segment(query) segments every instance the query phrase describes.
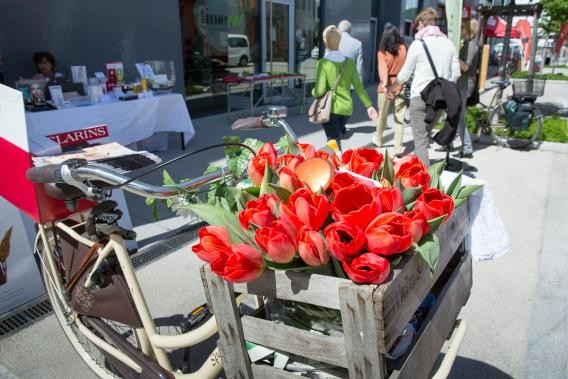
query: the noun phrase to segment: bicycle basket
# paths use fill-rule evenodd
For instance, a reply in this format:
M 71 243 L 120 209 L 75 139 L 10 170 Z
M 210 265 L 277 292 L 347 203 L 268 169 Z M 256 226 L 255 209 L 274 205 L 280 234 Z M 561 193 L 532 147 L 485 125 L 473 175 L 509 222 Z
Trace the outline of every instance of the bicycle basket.
M 519 104 L 513 100 L 509 100 L 505 105 L 506 116 L 509 128 L 513 131 L 521 131 L 528 130 L 532 120 L 532 115 L 531 108 L 525 107 L 524 104 Z
M 512 81 L 513 95 L 516 98 L 526 98 L 543 96 L 545 87 L 546 79 L 517 79 Z

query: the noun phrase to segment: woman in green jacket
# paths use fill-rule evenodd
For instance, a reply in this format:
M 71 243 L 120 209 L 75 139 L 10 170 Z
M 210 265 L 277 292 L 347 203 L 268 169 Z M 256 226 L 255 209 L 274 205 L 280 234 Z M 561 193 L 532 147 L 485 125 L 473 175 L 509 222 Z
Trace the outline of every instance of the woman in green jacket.
M 339 52 L 338 48 L 341 35 L 335 26 L 328 26 L 323 33 L 323 40 L 328 53 L 321 59 L 317 63 L 317 73 L 315 86 L 312 91 L 312 96 L 317 97 L 322 96 L 331 89 L 343 67 L 343 71 L 339 82 L 334 93 L 332 102 L 330 120 L 323 125 L 327 140 L 335 139 L 341 150 L 340 137 L 340 132 L 344 129 L 347 122 L 353 111 L 353 103 L 351 93 L 352 85 L 360 100 L 367 110 L 368 115 L 371 120 L 375 121 L 377 117 L 377 113 L 357 73 L 355 63 L 352 59 L 346 57 Z

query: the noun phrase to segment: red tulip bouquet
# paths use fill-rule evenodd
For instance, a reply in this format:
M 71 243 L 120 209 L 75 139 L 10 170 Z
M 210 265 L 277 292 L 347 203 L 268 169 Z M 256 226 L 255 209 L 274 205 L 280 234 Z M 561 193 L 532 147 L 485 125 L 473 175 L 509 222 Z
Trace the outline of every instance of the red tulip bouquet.
M 230 184 L 225 183 L 209 192 L 207 202 L 196 203 L 192 200 L 177 206 L 194 213 L 209 224 L 198 231 L 199 242 L 190 249 L 209 265 L 212 271 L 231 282 L 246 282 L 255 280 L 265 270 L 309 270 L 351 279 L 355 283 L 379 284 L 388 280 L 391 267 L 399 262 L 403 254 L 420 254 L 433 271 L 437 262 L 439 251 L 439 242 L 434 232 L 478 186 L 461 186 L 461 174 L 444 190 L 440 180 L 444 161 L 426 168 L 415 156 L 409 155 L 393 161 L 388 155 L 371 148 L 360 148 L 345 151 L 340 159 L 330 150 L 317 150 L 310 144 L 296 144 L 289 141 L 277 143 L 285 153 L 278 156 L 276 147 L 272 143 L 256 144 L 254 157 L 243 149 L 233 147 L 227 151 L 229 167 L 236 173 L 243 173 L 245 165 L 248 179 Z

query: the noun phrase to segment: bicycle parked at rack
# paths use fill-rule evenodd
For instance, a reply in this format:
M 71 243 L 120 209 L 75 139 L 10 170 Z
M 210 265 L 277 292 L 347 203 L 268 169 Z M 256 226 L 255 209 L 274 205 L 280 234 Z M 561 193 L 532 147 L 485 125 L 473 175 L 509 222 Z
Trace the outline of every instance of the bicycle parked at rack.
M 213 147 L 236 144 L 220 144 L 185 154 L 138 176 L 132 178 L 83 159 L 72 159 L 59 164 L 31 168 L 26 175 L 32 182 L 45 183 L 47 192 L 53 197 L 72 205 L 80 198 L 86 198 L 97 202 L 83 223 L 72 217 L 62 220 L 53 220 L 47 224 L 39 225 L 34 251 L 40 258 L 41 270 L 47 293 L 57 319 L 73 347 L 92 370 L 100 377 L 212 378 L 217 376 L 222 367 L 219 353 L 216 348 L 199 369 L 189 373 L 189 348 L 207 339 L 217 333 L 216 320 L 204 305 L 189 313 L 183 325 L 181 334 L 171 335 L 160 334 L 146 302 L 124 241 L 134 237 L 133 232 L 123 229 L 118 223 L 122 213 L 109 198 L 112 189 L 123 189 L 140 196 L 166 199 L 179 195 L 180 191 L 200 189 L 224 178 L 229 174 L 225 169 L 180 183 L 177 187 L 155 186 L 141 182 L 138 178 L 177 160 Z M 267 117 L 254 118 L 242 123 L 239 129 L 279 126 L 296 142 L 296 135 L 283 119 L 286 115 L 286 107 L 271 107 Z M 167 352 L 184 348 L 184 361 L 179 369 L 173 367 Z
M 514 149 L 529 148 L 537 141 L 542 129 L 543 119 L 542 113 L 534 103 L 538 97 L 543 95 L 546 79 L 513 79 L 513 81 L 505 80 L 494 81 L 497 89 L 488 105 L 479 102 L 487 115 L 477 121 L 477 131 L 476 136 L 478 141 L 492 143 L 509 147 Z M 503 99 L 504 90 L 512 84 L 513 95 Z

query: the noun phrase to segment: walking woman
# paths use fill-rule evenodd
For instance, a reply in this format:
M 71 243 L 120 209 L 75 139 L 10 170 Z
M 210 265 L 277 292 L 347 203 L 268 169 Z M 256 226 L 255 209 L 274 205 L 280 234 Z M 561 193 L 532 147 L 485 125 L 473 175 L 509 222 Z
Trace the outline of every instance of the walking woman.
M 395 123 L 394 132 L 394 155 L 401 155 L 403 151 L 403 147 L 404 115 L 406 107 L 406 101 L 402 95 L 402 84 L 398 84 L 393 87 L 393 91 L 394 99 L 389 100 L 386 93 L 386 89 L 389 85 L 393 84 L 405 61 L 406 57 L 406 48 L 398 27 L 391 25 L 385 28 L 382 36 L 378 53 L 378 71 L 379 75 L 378 96 L 378 104 L 379 116 L 377 122 L 376 134 L 372 140 L 378 147 L 382 147 L 382 138 L 391 104 L 394 104 L 394 119 Z
M 461 75 L 457 54 L 453 44 L 447 37 L 436 25 L 437 12 L 431 8 L 427 8 L 420 11 L 415 20 L 418 32 L 409 48 L 405 62 L 399 73 L 395 82 L 387 88 L 387 94 L 392 97 L 397 84 L 405 83 L 414 74 L 411 87 L 410 102 L 410 117 L 415 149 L 414 153 L 424 165 L 430 166 L 428 150 L 432 123 L 425 123 L 426 111 L 426 105 L 421 97 L 420 93 L 435 77 L 425 51 L 424 44 L 426 45 L 430 53 L 436 70 L 439 77 L 455 82 Z
M 324 57 L 317 62 L 316 83 L 312 91 L 312 96 L 316 97 L 320 97 L 330 90 L 340 75 L 332 100 L 330 120 L 326 123 L 322 124 L 324 129 L 327 140 L 335 139 L 341 151 L 340 135 L 353 111 L 353 103 L 351 95 L 351 86 L 352 84 L 355 92 L 366 109 L 369 117 L 374 122 L 377 117 L 377 113 L 357 73 L 355 62 L 341 54 L 338 49 L 341 35 L 335 26 L 328 26 L 323 33 L 323 40 L 328 52 Z

